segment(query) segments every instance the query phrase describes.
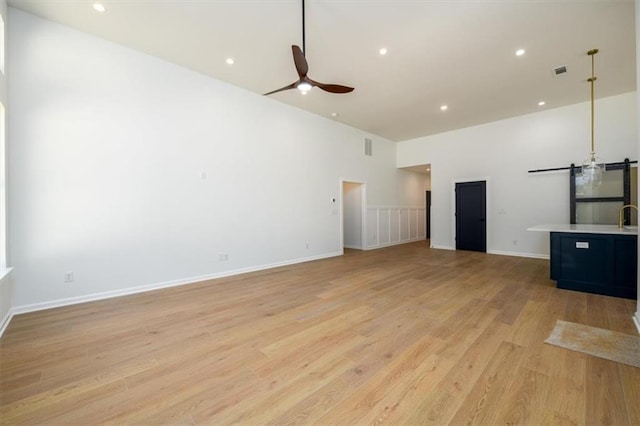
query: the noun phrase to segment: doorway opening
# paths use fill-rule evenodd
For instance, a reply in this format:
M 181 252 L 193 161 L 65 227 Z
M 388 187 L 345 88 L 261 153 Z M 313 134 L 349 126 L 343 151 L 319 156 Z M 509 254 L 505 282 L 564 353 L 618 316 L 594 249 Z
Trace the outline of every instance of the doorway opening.
M 342 181 L 342 231 L 343 248 L 362 250 L 364 249 L 364 231 L 365 221 L 364 217 L 365 207 L 365 184 L 361 182 L 346 181 Z

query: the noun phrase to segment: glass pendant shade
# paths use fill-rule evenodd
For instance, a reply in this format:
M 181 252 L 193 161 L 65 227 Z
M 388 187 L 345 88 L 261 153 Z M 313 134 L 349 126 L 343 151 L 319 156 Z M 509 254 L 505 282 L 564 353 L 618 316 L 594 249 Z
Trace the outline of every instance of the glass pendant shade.
M 591 112 L 591 151 L 588 158 L 582 163 L 582 180 L 583 184 L 592 189 L 602 183 L 604 173 L 606 170 L 606 166 L 604 162 L 596 156 L 595 149 L 595 133 L 594 129 L 595 115 L 594 102 L 595 104 L 594 88 L 594 84 L 597 79 L 595 75 L 594 56 L 598 53 L 598 49 L 592 49 L 586 53 L 591 57 L 592 67 L 592 76 L 587 80 L 590 84 Z
M 606 169 L 604 161 L 596 156 L 595 152 L 591 152 L 589 157 L 583 162 L 582 167 L 582 180 L 584 184 L 594 186 L 600 185 L 602 183 L 603 175 Z

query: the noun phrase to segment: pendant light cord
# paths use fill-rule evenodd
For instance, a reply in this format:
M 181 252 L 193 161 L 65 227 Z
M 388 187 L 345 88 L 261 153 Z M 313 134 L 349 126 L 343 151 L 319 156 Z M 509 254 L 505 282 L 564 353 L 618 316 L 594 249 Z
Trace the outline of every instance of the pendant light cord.
M 598 53 L 598 49 L 593 49 L 587 52 L 591 57 L 592 61 L 592 76 L 587 80 L 590 82 L 591 94 L 591 156 L 593 161 L 595 154 L 595 147 L 594 124 L 594 101 L 595 103 L 594 96 L 594 85 L 596 78 L 595 73 L 594 56 Z
M 306 50 L 305 29 L 305 0 L 302 0 L 302 51 L 305 56 L 306 56 Z

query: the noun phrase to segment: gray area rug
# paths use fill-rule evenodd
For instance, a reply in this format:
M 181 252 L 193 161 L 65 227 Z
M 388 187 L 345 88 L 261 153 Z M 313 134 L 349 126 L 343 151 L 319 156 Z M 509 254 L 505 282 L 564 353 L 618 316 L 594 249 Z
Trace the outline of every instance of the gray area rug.
M 603 329 L 587 326 L 580 324 L 558 320 L 554 329 L 548 339 L 545 340 L 546 343 L 595 356 L 601 358 L 640 368 L 640 337 Z

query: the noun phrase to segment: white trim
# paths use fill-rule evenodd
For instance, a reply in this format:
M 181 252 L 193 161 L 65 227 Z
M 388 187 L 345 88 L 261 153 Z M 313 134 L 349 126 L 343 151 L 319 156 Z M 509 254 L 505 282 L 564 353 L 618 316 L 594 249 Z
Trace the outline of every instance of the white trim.
M 14 315 L 14 310 L 12 307 L 7 313 L 7 314 L 0 324 L 0 339 L 2 336 L 9 324 Z
M 9 274 L 13 269 L 12 267 L 8 267 L 6 268 L 0 267 L 0 281 L 4 279 L 5 277 L 9 275 Z
M 363 250 L 363 248 L 359 246 L 347 245 L 345 245 L 342 247 L 348 249 Z
M 377 249 L 382 248 L 399 245 L 412 243 L 420 241 L 427 241 L 423 238 L 416 238 L 414 239 L 397 241 L 383 244 L 373 245 L 368 246 L 363 250 L 373 250 Z
M 452 187 L 451 191 L 452 195 L 451 200 L 451 231 L 453 246 L 456 247 L 456 191 L 456 183 L 477 182 L 485 181 L 485 217 L 486 239 L 486 245 L 487 253 L 491 245 L 491 222 L 489 213 L 491 205 L 490 202 L 491 187 L 490 182 L 490 177 L 486 176 L 485 177 L 467 178 L 456 178 L 452 179 Z
M 9 307 L 3 318 L 0 319 L 0 339 L 8 326 L 13 316 L 13 307 L 11 307 L 11 303 L 9 303 Z M 0 286 L 8 286 L 12 287 L 13 285 L 11 278 L 7 278 L 12 270 L 14 268 L 0 268 Z M 8 292 L 10 300 L 13 296 L 13 291 L 10 287 Z
M 640 311 L 637 311 L 633 317 L 633 321 L 637 329 L 639 334 L 640 334 Z
M 355 179 L 349 179 L 340 177 L 340 211 L 339 209 L 340 222 L 339 226 L 340 230 L 340 247 L 342 247 L 342 253 L 344 248 L 353 248 L 361 250 L 366 249 L 367 234 L 366 221 L 367 206 L 366 203 L 366 182 Z M 346 247 L 344 244 L 344 208 L 343 204 L 344 192 L 344 182 L 362 185 L 361 186 L 361 247 Z
M 490 254 L 509 256 L 520 257 L 549 260 L 551 256 L 543 254 L 527 253 L 517 252 L 513 252 L 494 250 L 488 250 L 487 253 Z
M 376 219 L 376 231 L 374 245 L 380 245 L 380 209 L 375 209 Z M 368 233 L 367 236 L 367 240 L 369 240 L 370 239 Z
M 367 245 L 367 206 L 366 197 L 367 189 L 366 182 L 360 183 L 361 187 L 361 247 L 364 249 Z
M 264 270 L 300 263 L 343 255 L 341 252 L 334 252 L 315 256 L 253 267 L 239 269 L 218 273 L 152 284 L 80 296 L 14 307 L 10 310 L 11 316 L 31 312 L 83 303 L 140 293 L 172 287 L 191 284 L 208 280 Z
M 432 245 L 431 246 L 432 249 L 443 250 L 447 250 L 454 251 L 456 250 L 455 247 L 448 246 Z
M 425 210 L 425 206 L 421 206 L 413 205 L 415 206 L 407 205 L 371 205 L 366 208 L 373 209 L 418 209 Z
M 424 222 L 426 215 L 426 209 L 422 207 L 401 206 L 393 207 L 368 206 L 367 209 L 367 219 L 370 213 L 374 214 L 376 238 L 376 241 L 370 241 L 369 235 L 367 235 L 367 245 L 365 249 L 384 247 L 426 239 L 426 227 L 424 226 L 422 232 L 419 232 L 420 224 Z M 381 226 L 380 222 L 381 210 L 388 214 L 388 221 L 385 231 L 388 236 L 388 242 L 381 243 Z M 391 232 L 392 224 L 396 225 L 398 231 L 396 240 Z M 402 232 L 405 228 L 403 218 L 406 215 L 406 238 L 402 238 Z M 410 233 L 413 225 L 414 233 Z M 373 231 L 367 227 L 367 232 Z M 397 214 L 393 214 L 394 210 Z

